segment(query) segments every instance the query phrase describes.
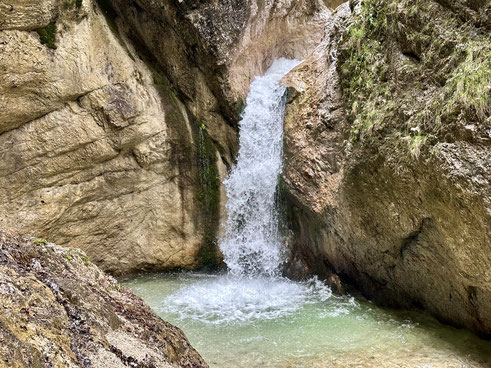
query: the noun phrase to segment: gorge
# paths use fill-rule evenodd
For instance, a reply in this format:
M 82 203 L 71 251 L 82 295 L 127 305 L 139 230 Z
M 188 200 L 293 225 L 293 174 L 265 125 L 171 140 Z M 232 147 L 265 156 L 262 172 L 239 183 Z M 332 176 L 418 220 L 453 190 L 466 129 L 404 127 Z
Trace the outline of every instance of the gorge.
M 322 1 L 178 0 L 0 0 L 0 297 L 4 308 L 0 313 L 0 363 L 10 367 L 207 366 L 180 331 L 159 319 L 153 312 L 181 328 L 211 367 L 255 366 L 389 366 L 490 366 L 488 341 L 491 335 L 491 150 L 491 3 L 487 0 Z M 151 306 L 155 312 L 105 273 L 116 276 Z
M 227 207 L 228 218 L 223 236 L 219 243 L 227 268 L 227 273 L 190 273 L 158 274 L 124 278 L 122 282 L 145 300 L 162 317 L 181 327 L 208 363 L 215 367 L 348 367 L 361 365 L 365 367 L 393 366 L 434 367 L 461 366 L 484 367 L 491 365 L 491 343 L 441 325 L 422 314 L 380 309 L 364 300 L 348 296 L 334 295 L 327 285 L 315 277 L 301 282 L 292 281 L 282 276 L 282 268 L 287 262 L 287 249 L 279 228 L 280 216 L 277 197 L 278 181 L 282 171 L 283 120 L 286 101 L 286 89 L 278 81 L 300 61 L 277 59 L 263 76 L 253 80 L 239 126 L 239 151 L 236 164 L 231 168 L 229 177 L 225 182 L 228 196 Z

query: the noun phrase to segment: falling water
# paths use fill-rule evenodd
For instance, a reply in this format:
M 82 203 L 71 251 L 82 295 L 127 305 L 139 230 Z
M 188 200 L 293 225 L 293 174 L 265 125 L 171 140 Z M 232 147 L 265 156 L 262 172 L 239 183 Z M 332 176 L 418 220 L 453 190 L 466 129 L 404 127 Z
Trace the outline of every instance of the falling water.
M 228 196 L 227 209 L 228 218 L 224 238 L 219 245 L 224 255 L 224 259 L 232 274 L 251 277 L 257 275 L 275 276 L 284 257 L 282 244 L 278 232 L 278 217 L 275 201 L 278 179 L 282 169 L 283 120 L 285 107 L 285 88 L 278 81 L 300 62 L 294 60 L 280 59 L 275 61 L 264 76 L 256 78 L 251 85 L 246 107 L 240 122 L 240 146 L 237 162 L 225 184 Z
M 229 219 L 225 225 L 225 235 L 219 244 L 230 273 L 216 277 L 203 277 L 197 282 L 182 288 L 166 298 L 166 309 L 180 315 L 183 320 L 190 319 L 212 324 L 247 324 L 253 321 L 269 320 L 292 314 L 304 305 L 331 298 L 331 292 L 329 288 L 315 279 L 302 284 L 283 278 L 279 274 L 279 267 L 284 260 L 283 246 L 278 230 L 278 215 L 275 203 L 275 196 L 282 167 L 282 154 L 283 122 L 285 106 L 285 89 L 278 81 L 300 62 L 294 60 L 280 59 L 275 61 L 264 76 L 256 78 L 251 85 L 246 107 L 240 122 L 240 146 L 236 165 L 232 168 L 230 176 L 225 183 L 228 196 L 227 210 Z

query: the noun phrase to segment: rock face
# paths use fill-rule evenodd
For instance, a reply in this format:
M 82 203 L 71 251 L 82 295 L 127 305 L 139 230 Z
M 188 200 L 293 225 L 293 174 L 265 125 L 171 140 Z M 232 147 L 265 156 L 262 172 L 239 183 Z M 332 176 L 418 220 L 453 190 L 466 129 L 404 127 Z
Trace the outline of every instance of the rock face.
M 76 247 L 83 247 L 92 259 L 106 270 L 123 272 L 154 267 L 164 268 L 191 267 L 196 264 L 201 242 L 201 228 L 194 218 L 196 211 L 194 204 L 196 180 L 193 150 L 197 138 L 192 138 L 192 130 L 184 109 L 168 90 L 165 102 L 154 85 L 152 75 L 142 61 L 133 56 L 130 46 L 120 41 L 110 29 L 100 10 L 90 0 L 65 6 L 63 2 L 51 4 L 51 17 L 46 18 L 43 12 L 35 21 L 29 7 L 12 5 L 16 23 L 0 33 L 1 92 L 0 97 L 0 227 L 19 233 L 34 234 Z
M 89 261 L 83 252 L 54 245 L 39 239 L 33 240 L 10 237 L 0 233 L 0 299 L 2 307 L 0 311 L 0 366 L 5 367 L 24 367 L 28 368 L 49 367 L 80 367 L 121 368 L 129 366 L 143 368 L 193 367 L 207 367 L 206 363 L 190 345 L 183 333 L 177 328 L 163 321 L 150 310 L 141 299 L 122 287 L 111 277 L 107 276 Z
M 130 3 L 123 0 L 111 0 L 108 12 L 146 56 L 173 86 L 195 120 L 207 127 L 207 131 L 217 144 L 221 155 L 226 162 L 233 162 L 238 143 L 235 127 L 251 82 L 255 75 L 262 75 L 276 57 L 305 58 L 322 39 L 325 22 L 331 12 L 322 0 L 295 1 L 291 0 L 279 0 L 264 2 L 245 0 L 207 1 L 178 1 L 166 0 L 160 1 L 140 0 Z M 333 7 L 337 1 L 330 1 Z
M 491 74 L 490 3 L 485 1 L 397 1 L 368 0 L 342 5 L 328 25 L 324 40 L 315 53 L 284 81 L 290 88 L 290 103 L 287 108 L 283 191 L 287 199 L 289 224 L 294 234 L 292 244 L 294 251 L 291 273 L 313 272 L 324 275 L 334 272 L 359 287 L 364 294 L 384 304 L 426 309 L 444 321 L 468 328 L 486 337 L 491 337 Z
M 224 195 L 219 181 L 225 177 L 237 149 L 236 123 L 246 85 L 254 73 L 259 72 L 276 56 L 303 57 L 321 33 L 328 8 L 321 2 L 311 0 L 300 6 L 291 1 L 270 2 L 257 8 L 254 2 L 135 1 L 51 0 L 35 1 L 13 0 L 0 3 L 0 228 L 16 233 L 40 236 L 60 244 L 83 248 L 92 260 L 105 270 L 116 273 L 149 270 L 188 269 L 217 263 L 216 242 Z M 298 26 L 286 54 L 279 54 L 280 44 L 268 37 L 277 47 L 260 59 L 259 45 L 265 32 L 275 25 L 289 23 Z M 232 68 L 244 54 L 249 56 L 250 69 L 239 83 L 231 82 L 232 76 L 242 75 Z M 255 42 L 256 55 L 244 49 Z

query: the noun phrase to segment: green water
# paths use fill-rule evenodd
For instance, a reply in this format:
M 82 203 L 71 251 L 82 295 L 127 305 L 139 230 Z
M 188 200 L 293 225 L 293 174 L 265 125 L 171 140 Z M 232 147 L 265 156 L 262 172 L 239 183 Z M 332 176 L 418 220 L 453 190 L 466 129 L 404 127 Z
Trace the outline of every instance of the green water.
M 278 282 L 269 279 L 238 281 L 219 275 L 182 273 L 178 274 L 160 274 L 122 279 L 122 283 L 144 299 L 161 317 L 179 327 L 184 331 L 191 343 L 201 354 L 211 367 L 231 368 L 238 367 L 470 367 L 491 367 L 491 343 L 479 339 L 470 333 L 440 324 L 432 318 L 420 313 L 387 310 L 379 308 L 369 302 L 346 296 L 335 296 L 318 284 L 301 284 L 283 280 Z

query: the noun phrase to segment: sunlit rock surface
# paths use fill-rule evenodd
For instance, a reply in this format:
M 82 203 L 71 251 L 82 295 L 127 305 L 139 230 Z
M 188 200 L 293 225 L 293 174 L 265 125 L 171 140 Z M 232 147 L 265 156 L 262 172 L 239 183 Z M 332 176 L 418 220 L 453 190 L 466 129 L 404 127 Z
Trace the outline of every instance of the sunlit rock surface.
M 137 269 L 153 268 L 194 267 L 201 242 L 201 230 L 193 218 L 195 213 L 194 140 L 186 114 L 178 101 L 173 102 L 172 92 L 162 96 L 154 85 L 152 74 L 127 43 L 122 42 L 110 29 L 101 11 L 93 1 L 84 0 L 79 7 L 76 2 L 58 2 L 47 22 L 35 12 L 14 2 L 12 6 L 17 17 L 15 31 L 0 24 L 0 133 L 0 228 L 23 234 L 35 234 L 60 243 L 83 248 L 97 264 L 110 271 L 125 272 Z M 41 31 L 54 38 L 42 45 Z M 53 25 L 52 29 L 41 28 L 47 23 Z

